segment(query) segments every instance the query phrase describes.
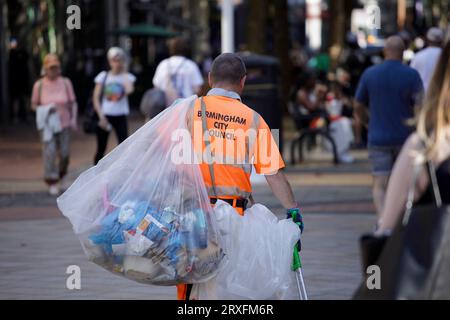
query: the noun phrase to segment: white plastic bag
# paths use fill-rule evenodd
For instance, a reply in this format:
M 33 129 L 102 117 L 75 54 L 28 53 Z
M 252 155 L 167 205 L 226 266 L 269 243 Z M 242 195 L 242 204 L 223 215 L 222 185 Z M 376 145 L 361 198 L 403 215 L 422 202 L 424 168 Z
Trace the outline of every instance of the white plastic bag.
M 354 140 L 354 136 L 350 119 L 344 117 L 340 118 L 332 121 L 329 126 L 330 132 L 331 137 L 332 137 L 336 144 L 337 150 L 338 155 L 339 155 L 349 150 L 350 147 Z M 328 140 L 324 139 L 324 146 L 326 150 L 331 152 L 332 148 L 331 144 Z
M 193 147 L 186 121 L 186 116 L 197 96 L 183 100 L 167 109 L 149 122 L 116 148 L 95 166 L 83 173 L 57 201 L 59 208 L 72 224 L 74 231 L 78 236 L 89 259 L 95 263 L 112 272 L 142 283 L 161 285 L 172 285 L 180 283 L 194 283 L 212 278 L 217 272 L 224 255 L 219 242 L 219 235 L 212 217 L 212 209 L 199 167 L 193 160 L 188 164 L 174 160 L 180 151 L 189 153 Z M 187 137 L 188 141 L 182 139 L 183 134 Z
M 291 219 L 279 221 L 275 215 L 267 208 L 260 204 L 256 204 L 245 211 L 244 216 L 238 215 L 233 207 L 219 199 L 214 209 L 215 214 L 222 238 L 226 255 L 225 260 L 218 275 L 207 282 L 194 285 L 191 292 L 191 299 L 204 300 L 227 300 L 250 299 L 257 300 L 298 299 L 298 294 L 296 290 L 295 273 L 291 270 L 294 246 L 300 237 L 300 232 L 298 227 Z

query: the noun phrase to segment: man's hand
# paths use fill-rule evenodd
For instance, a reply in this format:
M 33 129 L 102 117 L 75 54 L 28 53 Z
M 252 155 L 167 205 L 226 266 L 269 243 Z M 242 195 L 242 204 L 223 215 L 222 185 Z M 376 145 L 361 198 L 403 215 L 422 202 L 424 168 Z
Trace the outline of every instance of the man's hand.
M 299 208 L 294 208 L 292 209 L 288 209 L 287 212 L 287 219 L 292 218 L 294 223 L 295 222 L 298 225 L 301 231 L 301 233 L 303 233 L 304 227 L 303 219 Z
M 303 232 L 304 226 L 301 214 L 296 201 L 291 187 L 285 176 L 281 170 L 275 174 L 271 175 L 264 175 L 271 189 L 274 194 L 280 201 L 284 208 L 293 208 L 287 210 L 287 219 L 292 218 L 295 223 L 299 226 L 301 232 Z M 300 251 L 301 245 L 300 240 L 298 243 L 298 248 Z
M 302 233 L 303 233 L 304 227 L 303 219 L 299 208 L 293 208 L 287 210 L 287 219 L 288 219 L 292 218 L 293 222 L 297 224 L 301 232 Z M 299 251 L 301 251 L 301 241 L 300 239 L 297 243 L 298 252 Z
M 366 128 L 368 128 L 369 118 L 369 113 L 366 107 L 361 103 L 356 100 L 354 100 L 354 106 L 353 104 L 354 110 L 354 116 L 356 120 L 357 121 Z

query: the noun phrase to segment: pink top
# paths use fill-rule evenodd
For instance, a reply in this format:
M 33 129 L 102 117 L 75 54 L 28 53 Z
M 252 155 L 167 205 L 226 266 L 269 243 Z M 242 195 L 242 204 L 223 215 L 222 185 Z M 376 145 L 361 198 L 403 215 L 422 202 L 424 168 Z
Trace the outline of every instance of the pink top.
M 56 109 L 60 117 L 61 124 L 62 128 L 66 128 L 70 127 L 71 113 L 71 105 L 75 100 L 75 96 L 72 84 L 70 80 L 66 78 L 60 77 L 52 81 L 44 77 L 36 82 L 33 87 L 31 102 L 40 106 L 44 106 L 52 103 L 56 104 Z M 42 86 L 39 90 L 40 85 L 40 81 L 42 81 Z

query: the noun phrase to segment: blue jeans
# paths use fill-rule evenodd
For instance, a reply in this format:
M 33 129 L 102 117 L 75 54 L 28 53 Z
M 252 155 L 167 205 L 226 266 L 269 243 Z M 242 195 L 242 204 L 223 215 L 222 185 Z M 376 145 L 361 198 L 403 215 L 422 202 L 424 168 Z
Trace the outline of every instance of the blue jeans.
M 390 176 L 392 170 L 395 162 L 403 146 L 369 146 L 369 158 L 371 162 L 372 166 L 372 174 L 375 176 Z

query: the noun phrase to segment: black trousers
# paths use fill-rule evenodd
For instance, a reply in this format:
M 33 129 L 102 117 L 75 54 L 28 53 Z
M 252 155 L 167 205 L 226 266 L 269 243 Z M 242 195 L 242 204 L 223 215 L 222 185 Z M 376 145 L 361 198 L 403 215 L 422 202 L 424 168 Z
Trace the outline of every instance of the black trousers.
M 128 131 L 127 116 L 123 115 L 124 116 L 105 116 L 108 120 L 116 134 L 117 138 L 119 144 L 126 140 L 128 136 Z M 102 159 L 105 153 L 107 145 L 110 132 L 103 129 L 97 126 L 97 133 L 96 131 L 97 141 L 97 150 L 94 161 L 95 165 Z

